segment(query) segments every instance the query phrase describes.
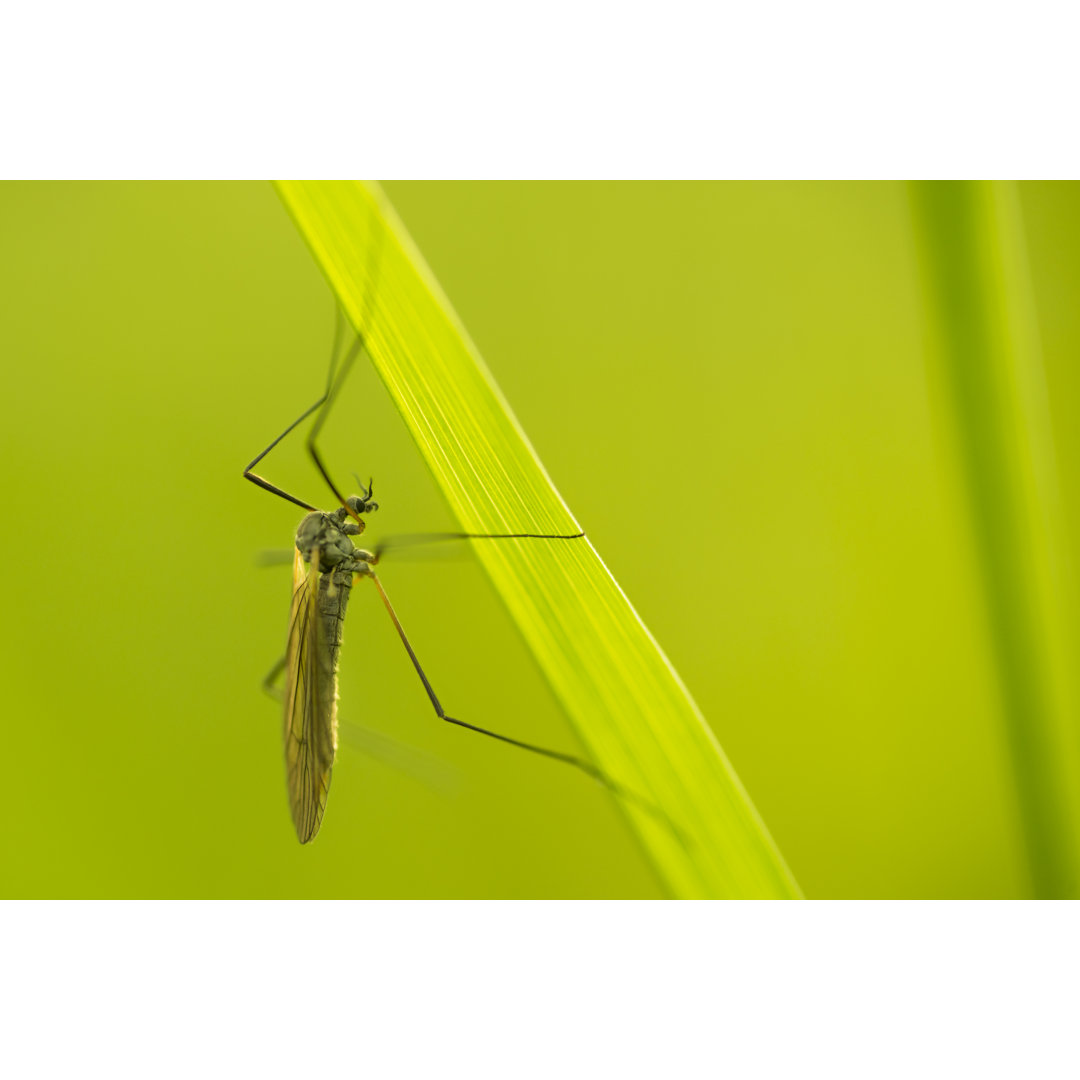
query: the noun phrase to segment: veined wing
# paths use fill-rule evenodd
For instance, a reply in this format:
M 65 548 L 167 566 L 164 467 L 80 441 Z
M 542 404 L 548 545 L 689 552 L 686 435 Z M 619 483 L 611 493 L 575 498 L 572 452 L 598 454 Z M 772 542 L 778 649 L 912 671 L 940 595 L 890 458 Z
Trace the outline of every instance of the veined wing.
M 324 813 L 336 748 L 335 712 L 336 708 L 335 682 L 329 648 L 326 642 L 318 606 L 319 588 L 319 551 L 312 549 L 310 565 L 306 564 L 298 549 L 294 556 L 293 588 L 286 656 L 287 679 L 284 712 L 284 744 L 291 813 L 300 843 L 308 843 L 317 834 Z

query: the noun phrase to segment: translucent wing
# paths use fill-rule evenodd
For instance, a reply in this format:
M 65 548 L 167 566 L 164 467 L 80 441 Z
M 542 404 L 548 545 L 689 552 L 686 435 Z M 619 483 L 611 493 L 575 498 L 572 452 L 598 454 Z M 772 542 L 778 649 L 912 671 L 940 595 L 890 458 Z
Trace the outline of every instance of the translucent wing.
M 317 548 L 312 551 L 310 566 L 305 563 L 299 551 L 295 551 L 292 599 L 286 655 L 286 685 L 284 715 L 284 744 L 291 813 L 300 843 L 308 843 L 317 834 L 324 813 L 336 748 L 336 680 L 319 609 L 319 553 Z

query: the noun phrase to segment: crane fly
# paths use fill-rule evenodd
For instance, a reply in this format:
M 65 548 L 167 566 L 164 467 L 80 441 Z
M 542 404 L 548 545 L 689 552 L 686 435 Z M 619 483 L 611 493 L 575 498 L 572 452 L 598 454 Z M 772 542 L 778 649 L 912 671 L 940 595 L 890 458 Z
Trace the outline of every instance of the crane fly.
M 633 797 L 591 763 L 573 755 L 528 743 L 452 717 L 445 712 L 415 653 L 375 569 L 382 552 L 395 544 L 392 537 L 373 552 L 356 547 L 353 541 L 365 530 L 364 516 L 377 510 L 371 480 L 359 495 L 344 497 L 331 479 L 315 442 L 348 370 L 364 345 L 359 335 L 335 374 L 341 341 L 342 320 L 339 314 L 330 370 L 324 394 L 246 466 L 242 475 L 252 483 L 308 511 L 297 528 L 293 561 L 293 588 L 284 667 L 286 678 L 284 698 L 283 734 L 290 807 L 299 842 L 308 844 L 318 833 L 325 809 L 338 742 L 337 699 L 337 671 L 347 604 L 354 583 L 366 577 L 374 583 L 426 692 L 438 719 L 578 768 L 619 795 Z M 287 435 L 314 413 L 315 417 L 306 440 L 308 453 L 339 505 L 333 510 L 322 510 L 278 487 L 252 470 Z M 583 537 L 583 532 L 567 535 L 530 533 L 494 534 L 440 533 L 425 539 L 572 540 Z M 402 537 L 398 543 L 414 543 L 417 538 Z

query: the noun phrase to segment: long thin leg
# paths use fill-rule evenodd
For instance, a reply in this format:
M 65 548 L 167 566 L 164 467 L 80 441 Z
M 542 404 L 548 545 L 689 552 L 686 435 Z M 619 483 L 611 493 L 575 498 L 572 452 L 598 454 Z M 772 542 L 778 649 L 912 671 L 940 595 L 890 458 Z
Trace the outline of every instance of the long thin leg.
M 338 372 L 338 365 L 343 327 L 343 318 L 338 308 L 335 329 L 335 335 L 326 389 L 321 397 L 292 423 L 245 467 L 242 476 L 258 486 L 307 510 L 314 511 L 318 508 L 287 492 L 252 471 L 257 464 L 283 439 L 306 419 L 318 410 L 322 409 L 308 438 L 308 447 L 320 471 L 336 495 L 338 491 L 330 481 L 314 447 L 314 437 L 325 418 L 325 410 L 332 404 L 347 371 L 360 347 L 359 339 L 350 350 Z
M 264 678 L 262 685 L 263 691 L 279 702 L 283 701 L 283 693 L 280 687 L 275 685 L 286 666 L 286 657 L 282 656 L 274 665 Z
M 308 435 L 306 444 L 308 451 L 324 480 L 343 507 L 350 509 L 346 500 L 331 478 L 317 448 L 316 440 L 348 372 L 363 346 L 363 338 L 359 334 L 343 360 L 336 380 L 329 386 L 322 402 L 323 407 L 313 423 Z
M 291 424 L 244 468 L 243 477 L 263 489 L 281 497 L 294 504 L 312 512 L 318 508 L 283 490 L 252 471 L 254 467 L 264 457 L 283 439 L 310 415 L 322 406 L 326 399 L 325 393 L 321 398 Z
M 363 527 L 359 514 L 351 507 L 339 488 L 332 480 L 317 448 L 316 440 L 348 370 L 365 345 L 363 333 L 358 331 L 356 340 L 344 359 L 336 384 L 329 380 L 323 407 L 313 424 L 307 439 L 307 449 L 317 469 L 340 504 L 359 525 Z M 372 293 L 377 276 L 377 269 L 380 263 L 382 244 L 381 240 L 369 250 L 367 286 L 361 299 L 362 305 L 366 310 L 361 317 L 361 323 L 366 326 L 371 325 L 372 317 Z M 339 329 L 343 320 L 340 305 L 337 310 L 339 318 Z M 369 482 L 366 499 L 371 497 L 371 487 Z
M 453 532 L 418 534 L 403 534 L 387 537 L 376 546 L 374 553 L 378 559 L 389 550 L 399 549 L 427 544 L 469 539 L 538 539 L 571 540 L 583 538 L 586 534 L 582 531 L 574 534 L 535 534 L 529 533 L 507 534 L 475 534 L 459 532 Z
M 549 749 L 504 735 L 455 718 L 447 714 L 439 701 L 412 647 L 401 623 L 377 575 L 370 570 L 370 576 L 375 583 L 386 608 L 396 628 L 438 718 L 446 722 L 575 767 L 602 784 L 618 796 L 636 804 L 666 825 L 685 843 L 681 833 L 664 813 L 645 798 L 615 782 L 594 764 L 577 756 Z

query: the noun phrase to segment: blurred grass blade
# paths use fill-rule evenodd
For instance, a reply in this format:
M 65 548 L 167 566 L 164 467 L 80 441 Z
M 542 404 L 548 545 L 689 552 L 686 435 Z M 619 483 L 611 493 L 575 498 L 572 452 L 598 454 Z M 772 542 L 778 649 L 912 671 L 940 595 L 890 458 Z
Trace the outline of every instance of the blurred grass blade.
M 674 831 L 629 803 L 622 804 L 669 892 L 678 897 L 792 897 L 798 888 L 717 743 L 673 669 L 587 540 L 477 543 L 475 551 L 594 760 L 614 780 L 651 801 L 672 821 Z M 277 188 L 352 323 L 362 330 L 373 361 L 464 531 L 574 533 L 580 529 L 559 497 L 460 323 L 379 188 L 353 183 L 286 182 Z M 502 726 L 512 736 L 512 719 Z
M 1075 593 L 1067 560 L 1036 318 L 1028 279 L 1018 195 L 1013 185 L 941 182 L 913 184 L 912 199 L 926 282 L 936 363 L 930 371 L 942 395 L 946 428 L 954 432 L 973 523 L 1025 841 L 1036 895 L 1047 897 L 1077 896 L 1080 877 L 1077 727 Z

